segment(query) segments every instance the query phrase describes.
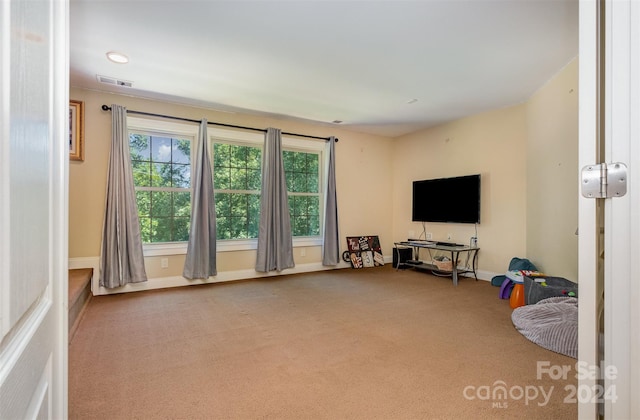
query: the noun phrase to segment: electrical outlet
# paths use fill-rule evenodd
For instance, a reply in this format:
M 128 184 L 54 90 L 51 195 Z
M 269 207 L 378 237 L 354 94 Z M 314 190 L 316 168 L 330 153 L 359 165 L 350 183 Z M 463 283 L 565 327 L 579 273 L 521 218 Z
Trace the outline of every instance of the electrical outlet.
M 161 258 L 160 264 L 161 262 L 161 268 L 163 269 L 167 269 L 169 267 L 169 263 L 168 258 Z
M 451 233 L 447 233 L 447 240 L 452 240 L 452 235 Z
M 477 237 L 471 237 L 471 238 L 470 242 L 472 247 L 477 247 Z
M 432 240 L 432 234 L 431 232 L 427 232 L 425 235 L 425 239 L 428 240 Z
M 409 230 L 408 233 L 408 238 L 415 238 L 415 231 L 413 230 Z
M 300 251 L 300 256 L 302 257 L 306 256 L 306 248 L 301 248 Z

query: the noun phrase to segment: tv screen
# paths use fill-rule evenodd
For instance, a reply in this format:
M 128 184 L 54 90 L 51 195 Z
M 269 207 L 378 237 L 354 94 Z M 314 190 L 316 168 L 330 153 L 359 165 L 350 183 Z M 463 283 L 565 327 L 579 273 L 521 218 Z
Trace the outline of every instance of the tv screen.
M 480 223 L 480 204 L 481 200 L 480 187 L 480 174 L 465 176 L 413 181 L 413 190 L 412 221 L 425 222 L 472 223 Z

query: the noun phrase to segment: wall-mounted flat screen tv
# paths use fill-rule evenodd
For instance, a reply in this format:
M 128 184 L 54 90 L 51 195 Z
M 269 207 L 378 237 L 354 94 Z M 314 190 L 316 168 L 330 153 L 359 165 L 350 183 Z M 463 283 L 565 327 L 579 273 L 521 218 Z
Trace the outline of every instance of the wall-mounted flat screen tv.
M 468 223 L 474 224 L 480 223 L 481 186 L 480 175 L 473 175 L 444 178 L 413 181 L 412 221 L 425 222 Z

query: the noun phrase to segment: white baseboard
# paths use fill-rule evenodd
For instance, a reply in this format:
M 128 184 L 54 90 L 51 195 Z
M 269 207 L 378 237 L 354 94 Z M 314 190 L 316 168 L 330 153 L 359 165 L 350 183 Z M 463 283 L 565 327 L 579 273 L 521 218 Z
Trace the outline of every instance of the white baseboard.
M 487 281 L 491 281 L 491 279 L 495 276 L 499 274 L 482 270 L 477 270 L 476 273 L 478 279 L 480 280 Z M 472 274 L 467 274 L 470 275 Z
M 69 269 L 82 268 L 93 268 L 92 287 L 92 295 L 104 295 L 176 287 L 224 282 L 229 281 L 268 277 L 283 275 L 347 268 L 351 268 L 350 264 L 341 261 L 337 266 L 333 267 L 323 266 L 320 262 L 308 264 L 298 264 L 293 268 L 278 272 L 261 273 L 251 269 L 220 272 L 214 277 L 207 279 L 190 280 L 180 276 L 175 276 L 155 278 L 148 279 L 148 281 L 139 283 L 131 283 L 119 288 L 109 289 L 103 287 L 99 285 L 99 257 L 69 258 Z
M 215 276 L 205 280 L 201 279 L 197 280 L 189 280 L 181 276 L 162 277 L 149 279 L 145 282 L 128 284 L 122 287 L 113 289 L 109 289 L 99 286 L 99 271 L 100 257 L 78 257 L 80 258 L 69 258 L 69 269 L 84 268 L 93 268 L 93 274 L 91 282 L 92 295 L 104 295 L 176 287 L 204 284 L 218 283 L 222 282 L 257 278 L 272 277 L 282 275 L 321 271 L 326 271 L 336 269 L 351 268 L 351 264 L 341 261 L 336 267 L 331 267 L 323 266 L 321 262 L 306 264 L 298 264 L 293 268 L 280 272 L 261 273 L 251 269 L 220 272 Z M 477 275 L 478 279 L 488 281 L 497 274 L 489 271 L 478 270 Z M 388 256 L 384 258 L 386 264 L 392 264 L 392 257 Z

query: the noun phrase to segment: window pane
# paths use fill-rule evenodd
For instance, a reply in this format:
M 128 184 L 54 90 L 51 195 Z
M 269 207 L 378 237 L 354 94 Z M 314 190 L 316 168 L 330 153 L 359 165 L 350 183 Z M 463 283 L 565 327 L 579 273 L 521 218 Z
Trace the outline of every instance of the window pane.
M 151 219 L 147 217 L 139 217 L 141 234 L 141 238 L 143 243 L 150 243 L 151 241 Z
M 308 153 L 306 154 L 307 164 L 306 171 L 310 174 L 315 174 L 317 177 L 319 170 L 319 155 L 314 153 Z
M 172 150 L 172 162 L 182 164 L 190 164 L 191 162 L 190 156 L 191 150 L 191 142 L 187 140 L 173 139 Z
M 310 215 L 308 218 L 309 231 L 308 234 L 310 236 L 319 236 L 320 234 L 320 220 L 318 215 Z
M 254 192 L 260 192 L 261 184 L 261 151 L 260 147 L 231 144 L 214 143 L 214 187 L 216 191 L 216 196 L 217 239 L 240 239 L 257 237 L 259 218 L 259 195 Z
M 185 217 L 190 218 L 191 214 L 191 193 L 185 192 L 173 192 L 173 215 L 176 217 Z
M 225 167 L 219 168 L 214 168 L 214 188 L 220 190 L 226 190 L 231 189 L 231 184 L 230 169 Z
M 247 147 L 243 146 L 237 146 L 233 145 L 235 146 L 230 146 L 231 152 L 230 166 L 236 168 L 245 168 L 247 165 Z
M 283 154 L 283 162 L 285 170 L 286 171 L 293 171 L 294 167 L 294 164 L 295 152 L 285 150 L 282 154 Z
M 171 187 L 172 178 L 171 173 L 171 164 L 155 163 L 152 166 L 152 173 L 151 177 L 152 179 L 151 186 L 156 187 Z
M 293 216 L 295 213 L 295 196 L 288 195 L 288 203 L 290 215 Z
M 319 177 L 317 173 L 309 173 L 307 176 L 307 192 L 314 193 L 318 193 L 319 191 Z
M 249 147 L 248 150 L 247 163 L 247 167 L 252 169 L 256 169 L 260 170 L 261 166 L 261 149 L 260 149 L 256 147 Z
M 285 179 L 288 193 L 289 192 L 298 192 L 296 191 L 295 190 L 295 177 L 293 172 L 289 172 L 285 171 Z
M 247 169 L 247 190 L 252 190 L 257 191 L 261 190 L 261 174 L 260 169 Z
M 134 182 L 134 186 L 146 187 L 151 186 L 151 172 L 150 170 L 151 166 L 151 162 L 136 161 L 132 161 L 132 167 Z
M 173 138 L 169 136 L 160 136 L 129 132 L 129 144 L 142 238 L 144 243 L 188 240 L 188 234 L 191 212 L 191 195 L 190 191 L 191 181 L 191 140 L 182 138 Z M 149 188 L 163 189 L 159 191 L 143 190 Z M 185 192 L 172 191 L 167 189 L 181 189 Z
M 251 238 L 256 238 L 258 237 L 259 227 L 259 218 L 254 217 L 250 218 L 249 217 L 248 230 L 248 237 Z
M 151 208 L 150 203 L 150 199 L 151 199 L 149 191 L 136 191 L 136 199 L 139 217 L 149 217 Z
M 248 205 L 247 196 L 243 194 L 231 194 L 231 208 L 230 215 L 236 217 L 247 216 L 247 209 Z
M 149 136 L 138 134 L 131 133 L 129 137 L 130 147 L 130 155 L 132 160 L 139 160 L 150 161 L 150 140 Z
M 298 206 L 300 202 L 299 197 L 296 195 L 290 195 L 289 198 L 289 211 L 293 216 L 300 214 L 300 211 L 298 210 Z
M 190 173 L 191 169 L 190 165 L 180 164 L 174 164 L 172 174 L 172 186 L 180 188 L 190 188 Z
M 247 217 L 232 217 L 231 220 L 231 234 L 233 238 L 248 238 L 247 227 Z
M 304 173 L 294 173 L 294 177 L 293 188 L 292 192 L 308 192 L 306 178 Z
M 171 163 L 171 153 L 172 149 L 171 144 L 171 138 L 155 136 L 151 136 L 151 159 L 155 162 L 162 162 Z
M 172 239 L 171 231 L 172 229 L 172 219 L 168 217 L 163 217 L 161 218 L 155 218 L 152 220 L 156 223 L 153 230 L 152 235 L 152 242 L 170 242 Z
M 294 219 L 294 236 L 306 236 L 308 233 L 308 221 L 306 216 L 296 216 Z
M 228 166 L 228 162 L 230 157 L 230 146 L 226 144 L 216 143 L 214 145 L 214 166 L 219 167 L 223 167 Z
M 230 215 L 231 207 L 231 198 L 230 194 L 220 193 L 215 194 L 216 210 L 216 218 L 224 217 Z
M 216 239 L 231 239 L 231 235 L 230 218 L 217 216 L 216 225 Z
M 258 238 L 260 215 L 260 195 L 256 194 L 250 194 L 247 196 L 248 206 L 248 218 L 249 222 L 248 231 L 248 237 L 253 238 Z
M 151 194 L 151 215 L 153 218 L 162 217 L 168 217 L 172 216 L 172 192 L 165 192 L 153 191 Z
M 307 214 L 310 215 L 319 215 L 320 202 L 320 198 L 317 196 L 308 196 L 307 199 Z
M 292 228 L 294 236 L 316 236 L 320 235 L 320 202 L 322 197 L 319 193 L 320 189 L 319 186 L 320 170 L 319 166 L 320 158 L 320 154 L 303 152 L 285 151 L 283 155 L 288 191 L 290 195 L 289 202 Z M 298 195 L 302 193 L 315 195 Z
M 231 171 L 231 188 L 229 189 L 236 190 L 247 190 L 247 173 L 246 169 L 238 168 L 231 168 L 230 173 Z
M 299 152 L 295 152 L 294 165 L 293 170 L 296 172 L 306 172 L 306 153 Z
M 190 229 L 189 217 L 177 217 L 173 219 L 174 223 L 173 237 L 171 241 L 188 241 L 189 237 L 189 227 Z

